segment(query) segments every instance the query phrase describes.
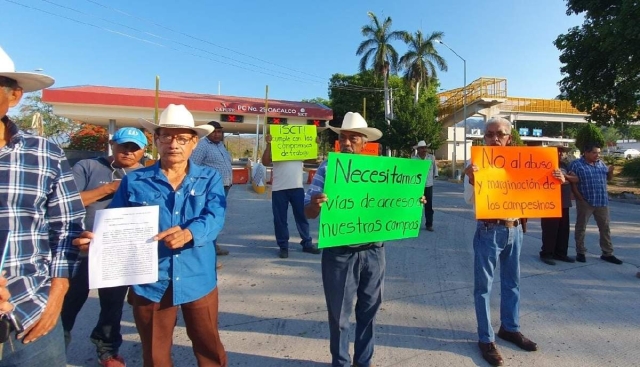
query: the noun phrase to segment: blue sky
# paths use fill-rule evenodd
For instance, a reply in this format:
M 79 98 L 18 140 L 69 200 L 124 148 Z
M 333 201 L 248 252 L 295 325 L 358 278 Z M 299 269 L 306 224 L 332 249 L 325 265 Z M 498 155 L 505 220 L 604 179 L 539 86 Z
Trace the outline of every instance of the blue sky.
M 272 1 L 182 1 L 144 0 L 0 0 L 3 16 L 13 27 L 0 41 L 21 71 L 42 68 L 57 80 L 57 87 L 89 84 L 153 89 L 156 75 L 161 77 L 161 89 L 179 91 L 217 94 L 220 81 L 222 95 L 263 97 L 265 85 L 269 85 L 270 98 L 292 100 L 327 96 L 327 81 L 333 73 L 353 74 L 357 72 L 359 57 L 354 54 L 362 39 L 360 28 L 368 22 L 367 12 L 372 11 L 380 17 L 392 16 L 394 29 L 413 31 L 422 29 L 425 34 L 436 30 L 445 32 L 444 41 L 467 60 L 467 82 L 483 76 L 507 78 L 509 96 L 552 98 L 559 94 L 557 82 L 560 78 L 558 52 L 552 43 L 559 34 L 582 22 L 581 17 L 567 16 L 565 2 L 560 0 L 422 1 L 335 0 L 313 1 L 276 0 Z M 463 62 L 442 45 L 438 51 L 449 63 L 449 72 L 439 72 L 442 87 L 448 89 L 463 86 Z M 397 41 L 395 45 L 401 54 L 407 49 Z M 39 11 L 34 8 L 76 20 L 66 19 Z

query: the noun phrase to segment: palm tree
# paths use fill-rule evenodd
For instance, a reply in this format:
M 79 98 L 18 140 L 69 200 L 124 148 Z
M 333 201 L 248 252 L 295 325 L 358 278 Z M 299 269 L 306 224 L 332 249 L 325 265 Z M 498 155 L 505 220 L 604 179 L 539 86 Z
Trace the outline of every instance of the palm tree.
M 434 45 L 435 42 L 441 40 L 445 33 L 438 31 L 433 32 L 425 39 L 422 33 L 419 29 L 414 35 L 409 35 L 406 39 L 409 50 L 399 59 L 399 64 L 405 71 L 404 78 L 416 90 L 415 99 L 416 104 L 421 82 L 425 88 L 433 80 L 437 78 L 436 66 L 442 71 L 448 70 L 446 61 L 438 53 Z
M 359 66 L 360 73 L 367 70 L 367 64 L 370 63 L 375 73 L 383 76 L 390 71 L 395 73 L 398 68 L 398 63 L 399 55 L 391 43 L 392 40 L 405 40 L 408 35 L 406 31 L 391 31 L 392 20 L 388 16 L 381 25 L 375 13 L 369 12 L 367 14 L 371 19 L 371 23 L 362 27 L 362 35 L 368 39 L 362 41 L 357 50 L 356 55 L 362 55 Z
M 399 55 L 390 42 L 393 40 L 406 40 L 408 33 L 404 31 L 391 31 L 392 20 L 388 16 L 381 25 L 376 15 L 372 12 L 368 12 L 371 21 L 370 24 L 363 26 L 361 34 L 368 39 L 361 42 L 356 52 L 358 56 L 362 55 L 359 65 L 360 72 L 367 71 L 367 64 L 371 64 L 375 74 L 383 76 L 385 95 L 385 114 L 388 118 L 391 114 L 391 108 L 389 103 L 388 80 L 389 72 L 396 72 L 398 68 Z

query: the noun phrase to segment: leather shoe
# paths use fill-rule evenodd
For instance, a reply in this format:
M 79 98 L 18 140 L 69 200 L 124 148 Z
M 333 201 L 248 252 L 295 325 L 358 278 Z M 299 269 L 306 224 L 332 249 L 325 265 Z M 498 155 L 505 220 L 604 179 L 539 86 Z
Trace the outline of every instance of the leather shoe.
M 584 254 L 577 254 L 575 260 L 579 262 L 585 263 L 586 262 L 586 258 Z
M 574 259 L 566 255 L 555 255 L 554 254 L 553 259 L 569 263 L 574 263 L 575 261 Z
M 478 342 L 479 348 L 485 361 L 487 361 L 490 365 L 495 366 L 503 366 L 504 361 L 498 349 L 497 348 L 495 343 L 486 343 Z
M 288 258 L 289 256 L 288 249 L 280 249 L 279 253 L 279 257 L 285 259 L 283 258 Z
M 506 330 L 501 326 L 501 327 L 497 335 L 502 339 L 509 342 L 513 343 L 522 349 L 528 351 L 535 351 L 538 349 L 536 343 L 532 341 L 525 337 L 522 333 L 518 332 L 510 332 Z
M 549 265 L 556 265 L 555 261 L 550 258 L 551 257 L 546 257 L 540 256 L 540 260 L 546 264 Z
M 320 254 L 321 252 L 321 250 L 317 248 L 313 247 L 303 247 L 302 251 L 307 253 L 314 254 Z
M 601 259 L 608 262 L 619 265 L 623 263 L 622 261 L 617 258 L 613 255 L 605 256 L 606 255 L 601 255 Z

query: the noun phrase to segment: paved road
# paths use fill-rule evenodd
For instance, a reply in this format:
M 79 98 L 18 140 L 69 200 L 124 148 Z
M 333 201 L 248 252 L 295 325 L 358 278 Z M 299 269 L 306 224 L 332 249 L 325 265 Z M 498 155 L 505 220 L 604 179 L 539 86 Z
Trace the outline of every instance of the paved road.
M 640 206 L 620 203 L 611 203 L 611 225 L 616 255 L 626 262 L 622 265 L 614 265 L 600 261 L 597 229 L 592 219 L 587 233 L 588 263 L 545 265 L 537 258 L 540 247 L 540 226 L 537 220 L 530 222 L 521 257 L 522 287 L 521 321 L 523 333 L 540 344 L 541 350 L 533 353 L 524 352 L 498 339 L 507 366 L 636 366 L 640 364 L 640 311 L 640 280 L 635 277 L 640 261 Z M 220 291 L 220 326 L 222 339 L 229 354 L 230 366 L 286 367 L 291 366 L 327 366 L 329 361 L 326 311 L 322 289 L 319 256 L 302 253 L 299 246 L 292 246 L 289 259 L 278 259 L 273 236 L 272 217 L 268 195 L 257 195 L 245 186 L 237 185 L 231 191 L 227 223 L 219 242 L 231 251 L 231 255 L 223 258 L 224 266 L 219 275 Z M 461 185 L 438 180 L 435 187 L 435 233 L 422 231 L 418 238 L 387 243 L 387 272 L 384 303 L 378 317 L 375 366 L 486 366 L 476 347 L 476 327 L 472 295 L 472 260 L 473 212 L 463 202 Z M 97 295 L 93 292 L 80 316 L 68 354 L 70 366 L 97 366 L 92 344 L 88 340 L 98 309 Z M 130 308 L 126 306 L 123 322 L 124 343 L 121 350 L 130 366 L 141 366 L 140 346 Z M 174 361 L 176 367 L 196 366 L 184 326 L 180 320 L 175 334 Z M 492 300 L 494 327 L 499 327 L 499 296 L 496 288 Z M 290 215 L 290 232 L 296 234 L 294 221 Z M 317 221 L 312 221 L 312 230 L 317 237 Z M 569 255 L 575 255 L 572 238 Z

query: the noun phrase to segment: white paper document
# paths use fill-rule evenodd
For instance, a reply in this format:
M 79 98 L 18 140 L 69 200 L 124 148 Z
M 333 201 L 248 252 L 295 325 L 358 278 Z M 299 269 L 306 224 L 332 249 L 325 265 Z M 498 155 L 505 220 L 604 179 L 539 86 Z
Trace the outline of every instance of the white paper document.
M 153 283 L 158 280 L 158 243 L 152 239 L 158 233 L 159 221 L 159 206 L 154 206 L 135 207 L 106 209 L 96 211 L 93 231 L 94 237 L 89 247 L 89 288 L 93 289 L 129 285 Z

